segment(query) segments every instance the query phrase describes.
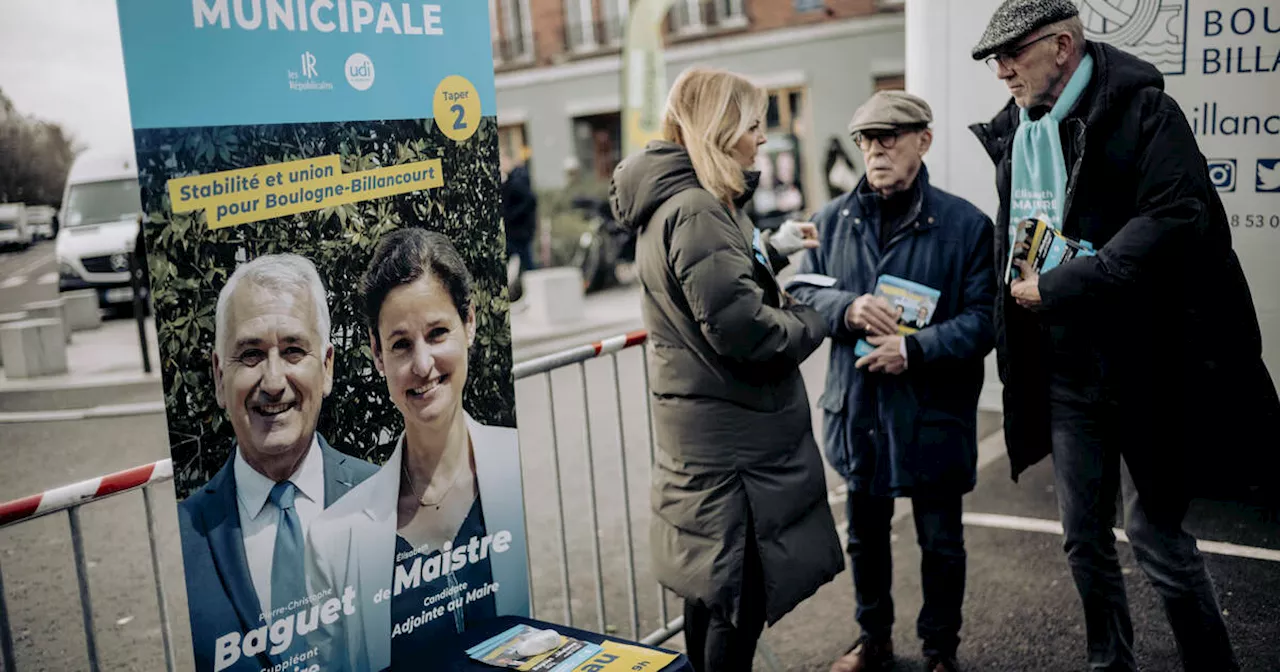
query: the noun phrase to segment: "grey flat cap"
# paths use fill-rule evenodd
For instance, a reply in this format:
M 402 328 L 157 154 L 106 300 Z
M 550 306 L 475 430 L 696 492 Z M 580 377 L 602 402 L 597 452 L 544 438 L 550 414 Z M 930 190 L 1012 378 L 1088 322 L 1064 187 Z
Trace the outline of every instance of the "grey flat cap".
M 972 50 L 973 60 L 982 60 L 1005 47 L 1010 45 L 1043 26 L 1077 16 L 1079 11 L 1075 4 L 1069 0 L 1006 0 L 995 11 L 980 41 Z
M 854 133 L 867 130 L 891 130 L 899 127 L 928 125 L 933 121 L 931 109 L 927 102 L 920 98 L 902 91 L 892 90 L 878 92 L 856 110 L 849 125 L 849 132 Z

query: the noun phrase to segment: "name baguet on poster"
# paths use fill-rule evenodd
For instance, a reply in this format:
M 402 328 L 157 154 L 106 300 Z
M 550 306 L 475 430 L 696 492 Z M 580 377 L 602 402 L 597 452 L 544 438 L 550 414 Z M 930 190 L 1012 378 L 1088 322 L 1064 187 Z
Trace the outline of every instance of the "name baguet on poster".
M 529 615 L 526 536 L 514 404 L 504 242 L 498 209 L 498 149 L 488 6 L 472 0 L 413 2 L 346 0 L 118 0 L 144 218 L 141 237 L 150 273 L 171 445 L 195 668 L 204 671 L 326 672 L 420 668 L 435 644 L 495 615 Z

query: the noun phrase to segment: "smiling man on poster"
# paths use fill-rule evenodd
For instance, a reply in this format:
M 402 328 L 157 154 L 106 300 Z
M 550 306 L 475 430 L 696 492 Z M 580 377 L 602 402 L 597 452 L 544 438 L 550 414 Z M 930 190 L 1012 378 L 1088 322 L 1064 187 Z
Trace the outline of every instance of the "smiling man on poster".
M 235 431 L 236 445 L 233 455 L 213 478 L 179 505 L 179 520 L 197 669 L 259 670 L 279 663 L 282 655 L 296 650 L 283 640 L 286 628 L 272 627 L 265 651 L 254 656 L 254 644 L 239 645 L 251 632 L 311 606 L 304 574 L 304 542 L 308 525 L 322 511 L 376 471 L 375 466 L 335 450 L 315 431 L 323 400 L 331 390 L 333 375 L 333 348 L 329 341 L 329 315 L 323 283 L 311 262 L 297 255 L 267 255 L 240 266 L 221 289 L 216 308 L 215 350 L 212 361 L 217 398 Z

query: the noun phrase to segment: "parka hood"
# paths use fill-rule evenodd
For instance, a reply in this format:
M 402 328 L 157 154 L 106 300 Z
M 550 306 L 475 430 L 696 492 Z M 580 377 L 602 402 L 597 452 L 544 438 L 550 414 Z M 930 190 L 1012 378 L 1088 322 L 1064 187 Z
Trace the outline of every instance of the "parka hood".
M 672 197 L 688 189 L 701 188 L 691 160 L 686 150 L 678 144 L 665 141 L 654 141 L 649 144 L 641 154 L 627 158 L 615 170 L 610 189 L 610 201 L 615 220 L 633 232 L 641 230 L 661 205 Z

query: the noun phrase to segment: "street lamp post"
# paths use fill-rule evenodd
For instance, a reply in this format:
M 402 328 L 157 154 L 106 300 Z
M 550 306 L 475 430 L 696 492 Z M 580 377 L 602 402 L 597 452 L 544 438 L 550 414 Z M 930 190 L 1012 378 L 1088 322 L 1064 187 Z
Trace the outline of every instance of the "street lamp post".
M 138 234 L 132 251 L 129 256 L 129 269 L 134 315 L 137 325 L 144 372 L 150 374 L 152 370 L 145 326 L 146 301 L 142 293 L 143 285 L 141 278 L 145 264 L 142 228 L 143 224 L 142 217 L 138 217 Z

